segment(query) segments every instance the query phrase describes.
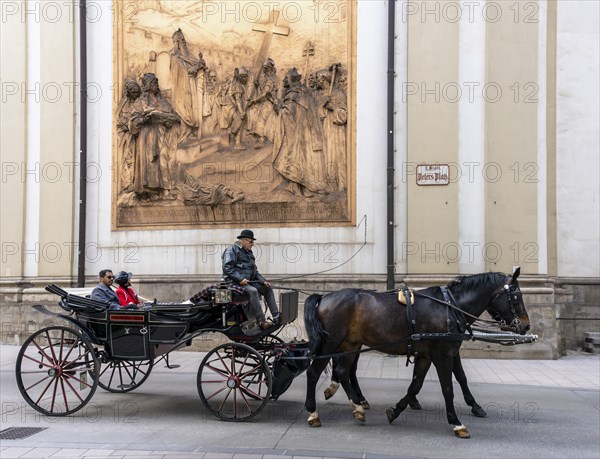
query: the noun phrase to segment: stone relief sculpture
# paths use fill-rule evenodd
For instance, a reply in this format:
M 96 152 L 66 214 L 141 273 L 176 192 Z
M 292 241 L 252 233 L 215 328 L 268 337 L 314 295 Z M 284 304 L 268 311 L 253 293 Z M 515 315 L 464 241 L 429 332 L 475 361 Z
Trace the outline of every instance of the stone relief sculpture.
M 274 156 L 274 168 L 289 182 L 286 188 L 291 194 L 309 197 L 316 193 L 327 194 L 330 188 L 326 182 L 326 172 L 327 162 L 322 124 L 318 115 L 316 102 L 307 89 L 301 85 L 301 76 L 295 67 L 287 72 L 283 82 L 285 93 L 283 100 L 276 108 L 279 116 L 273 148 Z
M 116 209 L 114 228 L 262 223 L 280 224 L 322 222 L 351 224 L 353 220 L 354 187 L 351 173 L 354 160 L 354 144 L 349 142 L 351 114 L 347 87 L 353 43 L 339 37 L 352 36 L 355 21 L 348 21 L 347 10 L 353 3 L 342 0 L 331 1 L 339 10 L 339 22 L 319 22 L 308 2 L 293 4 L 306 17 L 286 23 L 285 4 L 282 11 L 265 1 L 263 13 L 251 20 L 242 15 L 236 20 L 206 17 L 203 1 L 187 1 L 183 10 L 161 1 L 141 2 L 132 21 L 119 24 L 116 29 L 122 48 L 115 53 L 125 57 L 115 65 L 124 96 L 115 107 L 115 144 L 119 178 L 115 189 Z M 242 11 L 246 2 L 232 2 Z
M 141 89 L 138 83 L 134 80 L 128 79 L 124 85 L 124 96 L 119 103 L 116 116 L 117 120 L 118 146 L 118 150 L 121 160 L 121 172 L 119 184 L 119 195 L 122 196 L 131 193 L 133 189 L 134 169 L 134 161 L 136 157 L 136 135 L 132 133 L 129 127 L 129 122 L 133 112 L 135 102 L 141 94 Z
M 141 198 L 150 200 L 163 199 L 175 199 L 171 192 L 172 186 L 169 163 L 171 152 L 176 149 L 178 134 L 178 126 L 181 122 L 179 115 L 174 112 L 170 103 L 162 97 L 156 76 L 151 73 L 146 73 L 142 78 L 142 95 L 135 101 L 129 125 L 132 134 L 137 136 L 133 186 L 135 194 Z
M 274 109 L 278 97 L 279 83 L 277 79 L 275 63 L 270 57 L 263 64 L 260 73 L 254 81 L 248 104 L 248 121 L 247 130 L 256 143 L 256 149 L 265 144 L 269 141 L 273 142 L 276 123 L 276 113 Z
M 197 76 L 199 72 L 204 70 L 201 62 L 192 55 L 188 49 L 187 42 L 181 29 L 178 29 L 172 36 L 173 44 L 173 48 L 170 53 L 171 57 L 170 64 L 171 88 L 171 101 L 173 108 L 181 119 L 182 125 L 178 142 L 182 141 L 192 135 L 196 138 L 199 124 L 199 117 L 202 113 L 201 106 L 203 77 L 197 82 Z

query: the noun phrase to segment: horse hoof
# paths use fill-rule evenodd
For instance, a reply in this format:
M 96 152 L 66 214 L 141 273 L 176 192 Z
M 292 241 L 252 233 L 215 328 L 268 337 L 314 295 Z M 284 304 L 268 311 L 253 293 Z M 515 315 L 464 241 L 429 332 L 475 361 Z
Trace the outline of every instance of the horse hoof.
M 483 418 L 487 417 L 487 413 L 479 406 L 475 407 L 471 407 L 473 408 L 471 409 L 472 413 L 475 417 Z
M 463 425 L 459 426 L 457 426 L 453 428 L 454 433 L 457 437 L 467 439 L 471 437 L 471 436 L 467 428 Z
M 308 420 L 308 425 L 311 427 L 321 427 L 322 424 L 321 423 L 319 418 L 316 418 Z
M 355 419 L 361 422 L 366 422 L 366 419 L 365 414 L 359 411 L 354 411 L 352 414 L 354 418 Z
M 315 412 L 310 412 L 307 421 L 309 426 L 312 427 L 320 427 L 321 425 L 320 419 L 319 415 L 317 411 L 313 411 Z
M 329 387 L 327 387 L 324 391 L 324 395 L 326 400 L 327 400 L 335 395 L 340 385 L 339 383 L 333 382 L 332 382 Z
M 393 424 L 392 423 L 396 418 L 397 417 L 395 413 L 393 408 L 390 408 L 386 410 L 386 414 L 388 419 L 389 424 Z
M 364 400 L 365 401 L 361 401 L 360 404 L 363 408 L 363 409 L 367 410 L 370 409 L 370 405 L 368 401 Z
M 412 410 L 422 410 L 422 407 L 419 401 L 415 399 L 409 402 L 409 405 Z

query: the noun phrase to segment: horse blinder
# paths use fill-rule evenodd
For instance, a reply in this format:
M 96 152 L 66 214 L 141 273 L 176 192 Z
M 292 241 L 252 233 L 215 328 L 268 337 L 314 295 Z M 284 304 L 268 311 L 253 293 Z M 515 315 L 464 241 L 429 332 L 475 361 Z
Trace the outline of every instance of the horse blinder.
M 525 314 L 524 308 L 522 306 L 522 294 L 517 283 L 508 282 L 510 283 L 505 284 L 492 300 L 490 305 L 489 312 L 494 320 L 498 322 L 501 329 L 521 333 L 521 326 L 522 323 L 518 316 L 519 313 Z M 507 296 L 507 303 L 513 318 L 512 319 L 509 325 L 502 315 L 502 314 L 493 307 L 499 297 L 505 293 Z M 522 332 L 523 333 L 530 328 L 527 326 Z

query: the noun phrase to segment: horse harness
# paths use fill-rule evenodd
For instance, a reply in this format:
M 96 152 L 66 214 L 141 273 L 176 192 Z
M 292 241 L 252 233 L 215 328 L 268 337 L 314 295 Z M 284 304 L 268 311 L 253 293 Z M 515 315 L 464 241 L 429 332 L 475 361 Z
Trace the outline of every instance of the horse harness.
M 423 339 L 462 340 L 466 339 L 464 333 L 467 330 L 471 338 L 473 337 L 471 326 L 467 321 L 465 316 L 468 316 L 480 322 L 490 323 L 495 325 L 499 322 L 501 327 L 508 325 L 501 317 L 494 316 L 495 321 L 490 321 L 481 319 L 466 312 L 459 308 L 457 302 L 452 293 L 447 286 L 441 288 L 443 300 L 425 294 L 420 292 L 416 292 L 411 296 L 408 287 L 404 286 L 401 290 L 405 298 L 407 309 L 406 314 L 411 333 L 411 340 L 416 341 Z M 416 296 L 426 298 L 446 306 L 447 314 L 447 332 L 443 333 L 417 333 L 413 310 L 414 303 L 410 300 Z M 490 302 L 490 304 L 494 303 L 497 298 L 505 292 L 508 296 L 507 300 L 513 315 L 513 320 L 509 326 L 517 326 L 521 323 L 518 318 L 516 309 L 520 303 L 520 297 L 521 293 L 518 285 L 513 286 L 506 282 L 502 289 L 498 292 Z M 459 333 L 452 333 L 450 330 L 452 322 L 456 325 Z
M 406 365 L 415 362 L 409 359 L 419 357 L 417 353 L 409 342 L 423 340 L 451 340 L 462 341 L 468 339 L 473 339 L 473 331 L 465 316 L 473 318 L 479 322 L 498 325 L 498 321 L 493 321 L 481 319 L 459 308 L 456 300 L 447 286 L 440 288 L 444 300 L 416 291 L 412 291 L 405 286 L 399 290 L 404 296 L 407 308 L 406 313 L 411 335 L 393 343 L 387 343 L 359 350 L 318 356 L 313 356 L 312 359 L 329 359 L 349 355 L 354 355 L 386 347 L 403 342 L 409 341 L 406 354 L 407 360 Z M 417 333 L 413 310 L 415 296 L 426 298 L 446 306 L 447 316 L 447 333 Z M 508 297 L 508 301 L 514 318 L 511 325 L 518 325 L 520 321 L 517 316 L 516 309 L 520 302 L 521 293 L 518 285 L 513 287 L 506 282 L 502 289 L 495 295 L 490 304 L 494 302 L 501 294 L 506 293 Z M 459 332 L 455 334 L 449 330 L 454 322 Z M 305 359 L 308 357 L 291 357 L 281 357 L 287 360 Z M 501 318 L 500 325 L 506 325 L 505 321 Z M 469 337 L 465 336 L 465 331 L 469 332 Z
M 441 288 L 443 300 L 418 292 L 414 292 L 414 296 L 418 296 L 429 299 L 446 306 L 447 321 L 447 331 L 443 333 L 417 333 L 416 326 L 416 321 L 414 317 L 413 310 L 414 305 L 408 292 L 409 288 L 405 287 L 402 289 L 406 300 L 406 307 L 407 320 L 410 328 L 411 336 L 410 334 L 411 341 L 418 341 L 422 339 L 435 340 L 435 339 L 448 340 L 457 340 L 461 341 L 466 339 L 464 333 L 467 330 L 472 338 L 472 332 L 470 326 L 464 316 L 465 312 L 458 308 L 457 303 L 450 290 L 446 287 Z M 451 325 L 455 323 L 458 333 L 451 331 Z

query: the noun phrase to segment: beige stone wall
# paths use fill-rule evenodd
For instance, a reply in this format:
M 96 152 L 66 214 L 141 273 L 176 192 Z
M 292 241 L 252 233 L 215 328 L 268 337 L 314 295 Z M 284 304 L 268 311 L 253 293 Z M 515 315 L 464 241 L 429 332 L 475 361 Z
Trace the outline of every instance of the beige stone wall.
M 75 57 L 75 5 L 68 3 L 44 3 L 10 2 L 10 8 L 3 7 L 1 35 L 2 51 L 2 116 L 1 149 L 2 153 L 1 218 L 2 267 L 0 275 L 4 277 L 63 276 L 72 274 L 75 212 L 74 207 L 77 186 L 78 155 L 75 149 L 76 107 L 79 87 L 77 81 Z
M 545 273 L 546 237 L 540 238 L 539 214 L 546 216 L 545 199 L 539 199 L 539 183 L 546 175 L 546 153 L 543 132 L 538 132 L 538 125 L 547 115 L 537 109 L 540 99 L 545 102 L 545 94 L 540 93 L 546 79 L 540 71 L 539 54 L 545 54 L 545 40 L 539 40 L 539 22 L 546 16 L 537 3 L 508 5 L 496 3 L 459 8 L 455 2 L 424 2 L 410 5 L 405 16 L 408 23 L 408 68 L 406 86 L 407 131 L 408 195 L 406 248 L 402 253 L 407 259 L 407 273 L 450 273 L 463 272 L 475 264 L 481 270 L 508 272 L 517 264 L 528 274 Z M 417 186 L 414 166 L 422 163 L 450 165 L 450 184 L 436 186 Z M 459 197 L 460 190 L 479 181 L 484 185 L 472 189 L 472 199 Z M 472 219 L 483 221 L 481 233 L 468 228 L 480 224 Z M 477 64 L 483 68 L 478 80 L 476 73 Z M 475 104 L 483 103 L 483 109 L 478 113 Z M 471 50 L 481 47 L 481 53 Z
M 42 169 L 47 171 L 47 175 L 42 174 L 40 184 L 39 219 L 39 242 L 42 249 L 37 274 L 41 276 L 62 276 L 73 271 L 73 243 L 76 239 L 73 231 L 75 219 L 74 205 L 78 183 L 76 174 L 78 170 L 79 156 L 76 150 L 76 114 L 79 89 L 75 58 L 76 48 L 76 27 L 73 14 L 78 8 L 65 2 L 61 8 L 60 21 L 41 21 L 40 37 L 42 42 L 40 60 L 40 81 L 43 88 L 47 88 L 46 93 L 42 92 L 41 105 L 41 120 L 39 133 L 33 133 L 40 137 L 40 162 Z
M 486 143 L 485 160 L 487 168 L 485 209 L 486 221 L 486 242 L 494 244 L 491 250 L 500 252 L 503 256 L 496 258 L 491 253 L 485 269 L 497 271 L 509 271 L 513 265 L 520 264 L 525 273 L 538 273 L 538 264 L 540 245 L 537 234 L 537 214 L 544 209 L 538 209 L 537 186 L 540 175 L 545 173 L 539 169 L 537 142 L 537 103 L 540 97 L 538 75 L 538 33 L 537 22 L 515 21 L 514 17 L 505 14 L 496 22 L 488 22 L 486 33 L 486 79 L 490 88 L 487 97 L 485 114 L 486 130 Z
M 25 182 L 23 178 L 27 155 L 27 134 L 26 130 L 27 114 L 23 91 L 26 78 L 26 24 L 17 18 L 3 22 L 0 31 L 0 73 L 2 84 L 2 102 L 0 106 L 0 150 L 2 165 L 2 178 L 0 182 L 0 242 L 2 246 L 1 277 L 22 277 L 24 273 L 21 257 L 24 240 L 25 223 L 23 218 L 25 210 Z
M 408 133 L 407 160 L 413 175 L 408 178 L 407 241 L 407 269 L 409 274 L 434 273 L 458 273 L 458 262 L 442 256 L 446 248 L 458 240 L 458 183 L 438 186 L 417 186 L 413 168 L 422 163 L 437 164 L 458 163 L 458 104 L 443 96 L 443 88 L 449 82 L 458 82 L 458 23 L 434 20 L 433 16 L 414 15 L 408 18 L 408 72 L 407 91 L 415 94 L 407 98 L 407 125 Z

